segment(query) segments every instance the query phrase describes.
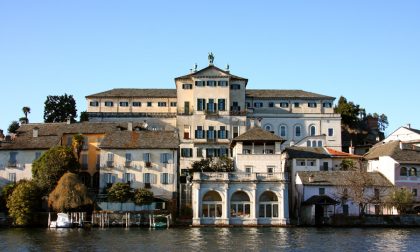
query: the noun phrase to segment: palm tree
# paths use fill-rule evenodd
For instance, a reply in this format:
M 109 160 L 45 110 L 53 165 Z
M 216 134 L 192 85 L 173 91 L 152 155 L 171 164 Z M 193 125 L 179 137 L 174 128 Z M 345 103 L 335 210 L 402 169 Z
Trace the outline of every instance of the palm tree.
M 83 149 L 84 139 L 84 137 L 80 134 L 76 134 L 78 135 L 74 135 L 72 139 L 72 145 L 73 149 L 77 156 L 77 160 L 79 163 L 81 153 Z
M 31 111 L 30 107 L 26 107 L 26 106 L 22 108 L 22 110 L 24 114 L 26 119 L 28 119 L 28 113 L 30 113 L 30 109 Z

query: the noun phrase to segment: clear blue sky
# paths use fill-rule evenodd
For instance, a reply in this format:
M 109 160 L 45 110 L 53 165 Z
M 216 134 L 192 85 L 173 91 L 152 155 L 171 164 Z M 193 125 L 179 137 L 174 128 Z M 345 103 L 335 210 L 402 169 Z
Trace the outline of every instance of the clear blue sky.
M 366 108 L 367 112 L 386 113 L 390 122 L 387 134 L 403 124 L 411 123 L 413 127 L 420 128 L 419 104 L 420 84 L 420 1 L 312 1 L 172 1 L 75 1 L 12 1 L 0 0 L 0 128 L 6 130 L 11 121 L 23 117 L 22 106 L 31 107 L 30 122 L 42 122 L 44 101 L 48 95 L 72 94 L 76 98 L 78 113 L 87 109 L 84 96 L 114 88 L 174 88 L 174 77 L 186 74 L 195 62 L 201 68 L 207 66 L 207 53 L 211 51 L 215 54 L 215 64 L 222 68 L 229 62 L 232 73 L 249 79 L 248 87 L 266 89 L 301 89 L 337 97 L 342 95 Z

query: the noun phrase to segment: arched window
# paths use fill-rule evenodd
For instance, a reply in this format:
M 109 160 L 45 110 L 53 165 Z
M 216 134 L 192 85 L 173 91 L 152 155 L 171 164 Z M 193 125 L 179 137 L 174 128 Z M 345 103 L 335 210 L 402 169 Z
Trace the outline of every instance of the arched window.
M 309 128 L 310 136 L 315 136 L 316 134 L 316 127 L 313 125 L 312 124 Z
M 318 147 L 322 147 L 322 145 L 323 145 L 321 140 L 319 140 L 318 143 Z
M 202 217 L 207 218 L 217 218 L 222 216 L 222 199 L 219 193 L 215 191 L 209 191 L 203 196 L 202 203 Z
M 405 167 L 401 167 L 400 170 L 400 176 L 407 176 L 407 168 Z
M 271 191 L 266 191 L 260 196 L 259 201 L 259 217 L 262 218 L 275 218 L 279 217 L 278 201 L 278 197 Z
M 301 135 L 301 126 L 300 125 L 296 125 L 295 128 L 295 137 L 300 137 Z
M 270 124 L 266 124 L 264 127 L 265 130 L 268 131 L 272 131 L 272 126 Z
M 232 195 L 231 200 L 231 206 L 230 211 L 231 217 L 250 217 L 250 199 L 248 195 L 248 194 L 242 191 L 237 191 Z
M 312 143 L 312 147 L 316 147 L 317 142 L 315 141 L 317 140 L 313 140 Z
M 417 169 L 413 167 L 411 167 L 410 170 L 410 176 L 415 176 L 416 178 L 417 174 Z
M 280 133 L 279 135 L 282 137 L 286 137 L 287 135 L 287 129 L 286 125 L 282 125 L 280 126 L 280 130 L 279 134 Z
M 307 147 L 311 147 L 311 141 L 309 139 L 307 142 Z

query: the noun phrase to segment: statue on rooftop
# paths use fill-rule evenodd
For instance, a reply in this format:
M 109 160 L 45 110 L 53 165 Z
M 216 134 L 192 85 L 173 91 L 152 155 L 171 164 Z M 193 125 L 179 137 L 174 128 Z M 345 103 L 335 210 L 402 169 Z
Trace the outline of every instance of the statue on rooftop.
M 212 65 L 214 61 L 214 56 L 212 52 L 210 52 L 208 56 L 209 64 Z

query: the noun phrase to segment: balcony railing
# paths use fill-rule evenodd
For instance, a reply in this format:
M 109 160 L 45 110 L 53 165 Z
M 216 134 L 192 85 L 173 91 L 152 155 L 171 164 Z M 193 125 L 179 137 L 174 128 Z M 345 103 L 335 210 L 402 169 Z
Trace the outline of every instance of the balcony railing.
M 283 172 L 271 173 L 246 173 L 234 172 L 230 173 L 224 172 L 195 172 L 193 176 L 193 180 L 198 181 L 198 180 L 205 181 L 227 181 L 225 182 L 232 181 L 289 181 L 288 173 Z

